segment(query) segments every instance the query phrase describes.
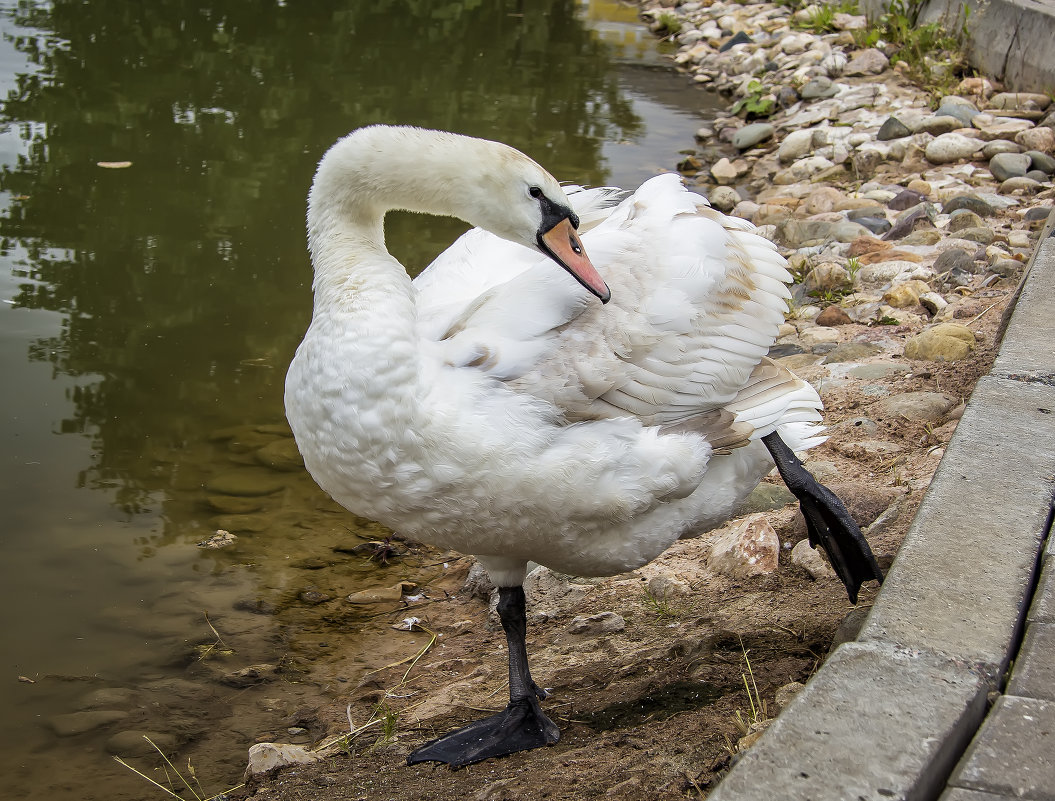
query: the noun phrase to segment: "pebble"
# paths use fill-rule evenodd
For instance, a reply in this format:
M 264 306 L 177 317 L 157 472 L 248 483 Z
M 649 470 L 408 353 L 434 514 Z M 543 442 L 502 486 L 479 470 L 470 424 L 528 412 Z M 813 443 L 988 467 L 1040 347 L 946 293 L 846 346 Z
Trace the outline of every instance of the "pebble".
M 763 513 L 749 516 L 733 529 L 717 537 L 712 544 L 708 560 L 709 567 L 716 572 L 727 574 L 737 578 L 747 578 L 771 573 L 777 570 L 780 550 L 779 538 Z
M 968 137 L 958 133 L 942 133 L 927 144 L 924 152 L 927 160 L 934 164 L 943 164 L 972 158 L 981 148 L 982 144 L 979 140 Z
M 313 753 L 303 746 L 292 744 L 264 743 L 257 743 L 249 748 L 249 762 L 246 770 L 247 774 L 253 776 L 271 771 L 278 768 L 296 765 L 310 764 L 322 760 L 321 756 Z
M 1051 153 L 1055 152 L 1055 130 L 1045 127 L 1038 127 L 1022 131 L 1015 135 L 1014 141 L 1028 150 L 1035 150 L 1047 153 Z
M 582 635 L 593 636 L 621 631 L 626 628 L 625 618 L 614 612 L 608 611 L 589 616 L 577 616 L 573 618 L 568 627 L 569 634 Z
M 874 47 L 856 52 L 850 59 L 844 71 L 845 76 L 854 76 L 877 75 L 887 70 L 890 61 L 882 52 Z
M 991 217 L 995 213 L 993 207 L 984 200 L 972 194 L 960 194 L 951 198 L 943 204 L 943 212 L 950 214 L 961 209 L 967 209 L 982 217 Z
M 128 716 L 127 712 L 119 710 L 87 710 L 83 711 L 56 715 L 48 719 L 48 725 L 56 735 L 64 737 L 79 735 L 124 719 Z
M 880 141 L 886 141 L 903 138 L 912 134 L 912 132 L 905 124 L 895 117 L 891 116 L 882 124 L 877 133 L 876 138 Z
M 973 334 L 966 326 L 956 323 L 940 323 L 909 339 L 905 344 L 904 355 L 911 359 L 935 361 L 956 361 L 964 358 L 975 348 L 975 339 Z
M 792 549 L 790 557 L 792 564 L 805 570 L 813 579 L 818 580 L 837 578 L 836 573 L 816 549 L 811 546 L 807 538 L 798 542 Z
M 745 150 L 754 146 L 770 138 L 774 135 L 775 129 L 773 125 L 768 123 L 752 123 L 738 130 L 734 135 L 732 141 L 733 146 L 741 150 Z
M 1005 152 L 995 154 L 990 160 L 989 165 L 990 171 L 997 180 L 1002 182 L 1012 177 L 1025 176 L 1031 164 L 1031 157 L 1024 153 L 1016 153 Z
M 1050 155 L 1036 150 L 1030 150 L 1025 153 L 1030 159 L 1032 169 L 1040 170 L 1048 175 L 1055 174 L 1055 156 Z
M 875 408 L 883 416 L 898 419 L 902 418 L 915 422 L 924 422 L 933 423 L 941 421 L 945 416 L 958 402 L 958 398 L 939 392 L 918 391 L 892 395 L 876 401 Z

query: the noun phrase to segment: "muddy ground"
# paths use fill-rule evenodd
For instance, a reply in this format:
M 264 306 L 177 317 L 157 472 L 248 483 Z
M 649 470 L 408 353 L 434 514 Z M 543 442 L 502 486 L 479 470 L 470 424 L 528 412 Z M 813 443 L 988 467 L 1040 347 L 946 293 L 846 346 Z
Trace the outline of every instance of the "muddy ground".
M 452 554 L 435 554 L 436 564 L 446 564 L 439 578 L 410 593 L 420 600 L 318 611 L 372 637 L 375 649 L 342 651 L 341 643 L 329 641 L 329 659 L 315 663 L 309 680 L 333 687 L 334 703 L 322 710 L 304 710 L 288 723 L 308 732 L 316 748 L 344 731 L 370 723 L 344 750 L 331 745 L 324 760 L 256 777 L 227 797 L 324 801 L 363 799 L 462 801 L 469 799 L 667 799 L 704 797 L 750 740 L 741 741 L 751 720 L 776 715 L 775 691 L 792 682 L 806 682 L 822 663 L 836 637 L 850 637 L 878 590 L 873 583 L 863 589 L 856 612 L 837 578 L 814 579 L 790 561 L 790 546 L 806 536 L 796 505 L 789 503 L 766 514 L 782 543 L 779 570 L 768 575 L 740 580 L 709 570 L 706 554 L 717 532 L 679 543 L 660 559 L 636 573 L 590 581 L 547 576 L 529 594 L 529 647 L 535 680 L 553 692 L 543 706 L 563 731 L 558 745 L 456 770 L 438 765 L 406 766 L 407 753 L 427 740 L 503 707 L 507 696 L 505 638 L 489 617 L 487 597 L 464 586 L 472 560 Z M 972 354 L 962 362 L 910 362 L 911 370 L 830 387 L 824 393 L 830 440 L 809 452 L 809 461 L 843 497 L 863 527 L 880 518 L 866 533 L 882 568 L 888 569 L 954 429 L 959 407 L 928 423 L 883 417 L 876 404 L 881 397 L 916 391 L 942 392 L 964 401 L 993 360 L 995 331 L 1015 285 L 1009 280 L 980 300 L 965 299 L 964 316 L 976 308 L 983 315 L 970 323 L 980 342 Z M 612 612 L 625 619 L 625 630 L 608 634 L 573 634 L 574 618 Z M 868 339 L 876 329 L 853 324 L 839 328 L 843 341 Z M 859 440 L 888 442 L 898 449 L 894 456 L 854 447 Z M 403 632 L 391 628 L 412 615 L 428 629 Z M 803 376 L 818 381 L 830 366 L 800 365 Z M 897 364 L 901 358 L 894 348 L 864 361 Z M 888 343 L 912 331 L 884 325 L 880 336 Z M 401 578 L 398 555 L 387 567 L 395 581 Z M 437 640 L 415 663 L 410 661 L 432 638 Z M 648 589 L 665 586 L 673 593 L 658 597 Z

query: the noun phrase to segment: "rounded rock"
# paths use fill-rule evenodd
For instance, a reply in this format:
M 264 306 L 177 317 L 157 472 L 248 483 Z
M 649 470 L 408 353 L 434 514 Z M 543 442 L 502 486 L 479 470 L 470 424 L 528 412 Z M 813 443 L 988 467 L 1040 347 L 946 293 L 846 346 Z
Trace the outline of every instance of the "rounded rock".
M 745 150 L 754 146 L 772 137 L 775 131 L 774 125 L 767 123 L 751 123 L 738 130 L 733 136 L 732 141 L 733 146 L 740 150 Z
M 944 164 L 972 158 L 982 148 L 982 143 L 978 140 L 956 133 L 945 133 L 934 138 L 925 148 L 924 155 L 929 162 L 936 164 Z
M 1025 176 L 1031 165 L 1031 157 L 1024 153 L 1015 153 L 1005 152 L 994 155 L 989 162 L 989 169 L 995 179 L 1002 182 L 1009 178 Z

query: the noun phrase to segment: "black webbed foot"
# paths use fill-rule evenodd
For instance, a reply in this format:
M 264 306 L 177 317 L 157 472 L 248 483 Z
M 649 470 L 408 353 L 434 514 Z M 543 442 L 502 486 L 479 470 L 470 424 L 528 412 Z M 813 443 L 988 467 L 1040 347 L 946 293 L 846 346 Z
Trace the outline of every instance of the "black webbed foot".
M 443 762 L 456 769 L 492 757 L 499 757 L 556 743 L 560 735 L 557 726 L 542 712 L 539 702 L 549 695 L 531 679 L 527 661 L 525 595 L 522 587 L 498 587 L 499 601 L 497 609 L 506 635 L 509 652 L 509 673 L 510 703 L 504 710 L 430 742 L 410 754 L 407 765 L 428 761 Z
M 806 522 L 810 545 L 823 547 L 834 570 L 844 584 L 852 603 L 856 603 L 861 584 L 872 579 L 882 583 L 883 575 L 868 544 L 856 523 L 837 496 L 812 476 L 778 435 L 774 432 L 762 438 L 789 490 L 799 499 L 800 507 Z
M 489 758 L 503 756 L 556 743 L 560 737 L 558 728 L 542 711 L 535 697 L 530 696 L 511 702 L 504 710 L 432 741 L 411 753 L 407 760 L 408 765 L 429 761 L 442 762 L 456 769 Z

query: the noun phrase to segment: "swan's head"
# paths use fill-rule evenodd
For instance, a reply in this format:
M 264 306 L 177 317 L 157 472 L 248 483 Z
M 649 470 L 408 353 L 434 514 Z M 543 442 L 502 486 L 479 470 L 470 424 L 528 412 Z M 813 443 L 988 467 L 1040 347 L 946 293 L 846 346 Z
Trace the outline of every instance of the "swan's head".
M 533 161 L 514 149 L 499 144 L 493 159 L 478 172 L 478 178 L 483 190 L 478 196 L 477 207 L 470 221 L 504 238 L 538 250 L 569 272 L 579 283 L 605 303 L 611 298 L 610 290 L 591 262 L 577 233 L 579 220 L 559 183 L 546 171 Z
M 580 283 L 605 303 L 611 298 L 609 289 L 588 258 L 576 231 L 580 222 L 559 183 L 537 163 L 513 148 L 496 142 L 412 127 L 375 125 L 356 130 L 335 144 L 321 161 L 309 198 L 309 231 L 326 231 L 318 221 L 333 213 L 354 220 L 366 220 L 377 229 L 373 236 L 383 241 L 381 222 L 386 211 L 395 208 L 457 217 L 508 240 L 542 252 L 570 273 Z

